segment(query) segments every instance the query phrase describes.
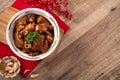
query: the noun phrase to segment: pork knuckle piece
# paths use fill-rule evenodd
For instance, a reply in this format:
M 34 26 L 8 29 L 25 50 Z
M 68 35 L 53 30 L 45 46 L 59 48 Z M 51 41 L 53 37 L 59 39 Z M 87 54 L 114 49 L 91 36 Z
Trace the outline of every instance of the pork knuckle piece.
M 47 31 L 47 27 L 41 24 L 37 24 L 35 30 L 36 31 L 41 32 L 39 33 L 46 32 Z
M 52 44 L 52 43 L 54 39 L 52 36 L 49 35 L 48 34 L 46 38 L 49 43 Z
M 48 49 L 48 41 L 46 39 L 41 47 L 41 51 L 43 52 L 46 52 Z
M 27 23 L 27 17 L 23 17 L 19 19 L 15 22 L 15 25 L 26 25 Z
M 35 38 L 33 42 L 33 45 L 32 50 L 37 51 L 41 51 L 41 47 L 43 44 L 45 39 L 45 35 L 40 35 L 40 37 L 39 38 Z
M 17 31 L 14 35 L 14 40 L 15 44 L 18 48 L 22 48 L 24 44 L 23 39 L 19 38 L 19 33 Z
M 26 36 L 27 34 L 35 29 L 35 24 L 33 23 L 28 24 L 26 27 L 24 27 L 26 28 L 21 31 L 20 32 L 21 35 Z

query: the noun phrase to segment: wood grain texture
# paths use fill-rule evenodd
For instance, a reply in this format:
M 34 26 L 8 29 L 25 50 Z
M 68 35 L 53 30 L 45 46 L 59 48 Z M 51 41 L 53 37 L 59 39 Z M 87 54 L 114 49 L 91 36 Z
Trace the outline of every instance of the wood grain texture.
M 8 7 L 12 5 L 15 1 L 16 0 L 0 0 L 0 13 L 1 13 Z
M 8 23 L 11 18 L 18 10 L 11 8 L 6 9 L 3 13 L 0 14 L 0 39 L 1 37 L 0 42 L 6 43 L 4 44 L 7 44 L 6 37 L 6 30 Z
M 70 1 L 72 5 L 70 5 L 70 10 L 73 14 L 74 15 L 72 20 L 68 22 L 69 21 L 66 21 L 71 28 L 64 37 L 64 38 L 60 47 L 59 52 L 63 50 L 64 48 L 68 46 L 77 39 L 83 35 L 88 31 L 94 27 L 95 25 L 99 23 L 99 21 L 100 21 L 105 18 L 105 16 L 109 14 L 111 9 L 119 5 L 120 3 L 120 1 L 118 0 L 91 0 L 93 1 L 89 0 L 72 0 L 74 1 Z M 69 44 L 67 43 L 68 41 L 69 43 Z M 77 29 L 77 33 L 76 31 Z
M 39 73 L 39 77 L 35 78 L 34 80 L 120 80 L 120 0 L 73 0 L 69 0 L 70 2 L 69 8 L 68 8 L 73 14 L 74 15 L 72 20 L 71 21 L 67 21 L 69 20 L 61 18 L 70 26 L 70 30 L 64 35 L 57 53 L 56 54 L 55 58 L 51 62 L 43 63 L 43 65 L 39 64 L 35 70 L 31 73 Z M 13 8 L 8 8 L 4 13 L 0 14 L 0 28 L 1 26 L 0 33 L 0 42 L 2 42 L 6 43 L 6 38 L 4 37 L 5 35 L 6 26 L 9 20 L 16 11 L 17 10 L 11 9 Z M 7 79 L 0 77 L 1 80 L 33 80 L 29 76 L 25 79 L 21 78 L 19 75 L 14 78 L 10 79 Z M 10 15 L 6 16 L 3 15 L 8 13 L 9 10 Z

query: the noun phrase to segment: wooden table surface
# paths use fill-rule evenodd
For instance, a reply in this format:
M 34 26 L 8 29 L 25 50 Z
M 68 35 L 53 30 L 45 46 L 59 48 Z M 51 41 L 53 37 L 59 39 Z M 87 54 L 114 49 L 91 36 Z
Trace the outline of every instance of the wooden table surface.
M 120 0 L 69 0 L 70 4 L 68 8 L 73 14 L 73 17 L 71 21 L 70 21 L 66 19 L 62 18 L 70 27 L 70 29 L 64 36 L 60 45 L 58 52 L 56 53 L 56 57 L 50 62 L 46 63 L 41 66 L 42 65 L 37 66 L 37 68 L 31 73 L 39 73 L 39 77 L 32 79 L 29 76 L 25 79 L 24 79 L 19 75 L 14 78 L 4 79 L 6 78 L 0 77 L 0 80 L 116 80 L 120 80 Z M 6 27 L 10 19 L 16 12 L 16 10 L 12 8 L 8 8 L 4 12 L 0 14 L 0 42 L 6 43 L 6 35 L 5 37 Z M 5 17 L 4 14 L 9 14 Z

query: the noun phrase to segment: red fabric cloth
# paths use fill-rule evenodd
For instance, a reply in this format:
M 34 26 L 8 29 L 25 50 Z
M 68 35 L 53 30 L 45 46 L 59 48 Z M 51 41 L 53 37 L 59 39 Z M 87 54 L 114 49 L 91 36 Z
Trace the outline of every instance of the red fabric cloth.
M 14 54 L 11 50 L 6 44 L 0 43 L 0 58 L 2 58 L 6 56 L 14 56 L 18 58 L 21 64 L 21 68 L 20 75 L 24 78 L 26 78 L 29 74 L 37 65 L 37 63 L 38 65 L 41 60 L 37 61 L 31 61 L 25 60 L 21 58 Z M 16 0 L 14 4 L 11 6 L 13 7 L 19 10 L 20 10 L 31 7 L 32 3 L 31 5 L 29 4 L 24 3 L 24 1 L 22 0 Z M 51 11 L 47 9 L 46 11 L 48 11 L 52 16 L 53 14 L 53 16 L 56 20 L 58 23 L 58 24 L 65 32 L 68 31 L 69 27 L 68 25 L 67 25 L 60 19 Z M 24 75 L 24 71 L 27 69 L 32 70 L 30 71 L 25 74 Z M 44 8 L 46 7 L 41 7 Z

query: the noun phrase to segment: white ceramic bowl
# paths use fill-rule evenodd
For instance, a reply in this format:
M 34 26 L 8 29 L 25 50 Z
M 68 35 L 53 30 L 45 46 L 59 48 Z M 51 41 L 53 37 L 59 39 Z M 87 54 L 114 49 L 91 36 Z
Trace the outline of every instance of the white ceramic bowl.
M 59 27 L 56 21 L 52 15 L 45 11 L 37 8 L 27 8 L 29 9 L 25 9 L 20 11 L 13 16 L 8 24 L 6 32 L 7 41 L 9 46 L 15 54 L 24 59 L 29 60 L 39 60 L 45 58 L 51 54 L 56 48 L 58 44 L 60 36 L 60 32 Z M 17 48 L 14 43 L 13 34 L 13 32 L 15 25 L 14 26 L 15 21 L 25 15 L 30 14 L 28 13 L 38 14 L 36 15 L 41 15 L 47 19 L 49 22 L 50 20 L 50 22 L 54 27 L 54 40 L 51 46 L 48 51 L 39 55 L 35 56 L 33 56 L 33 57 L 28 55 L 25 53 L 24 53 Z

